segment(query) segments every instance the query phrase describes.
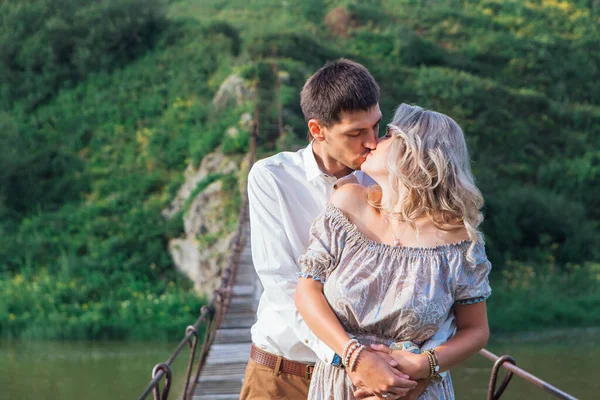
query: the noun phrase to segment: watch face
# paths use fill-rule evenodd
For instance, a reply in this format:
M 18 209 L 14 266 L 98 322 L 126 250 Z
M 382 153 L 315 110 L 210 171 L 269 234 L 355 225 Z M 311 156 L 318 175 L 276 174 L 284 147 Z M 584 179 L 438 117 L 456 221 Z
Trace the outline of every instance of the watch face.
M 341 357 L 339 355 L 335 354 L 332 361 L 332 365 L 338 367 L 341 365 Z

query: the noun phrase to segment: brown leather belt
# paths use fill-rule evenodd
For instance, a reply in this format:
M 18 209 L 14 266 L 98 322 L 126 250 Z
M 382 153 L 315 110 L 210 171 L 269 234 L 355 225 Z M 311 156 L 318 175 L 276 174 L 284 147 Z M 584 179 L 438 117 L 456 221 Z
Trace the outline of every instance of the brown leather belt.
M 276 370 L 279 362 L 279 372 L 300 376 L 308 380 L 311 379 L 314 367 L 313 365 L 303 363 L 290 360 L 283 357 L 274 355 L 265 351 L 264 351 L 252 344 L 250 355 L 250 358 L 258 364 L 269 367 L 271 369 Z

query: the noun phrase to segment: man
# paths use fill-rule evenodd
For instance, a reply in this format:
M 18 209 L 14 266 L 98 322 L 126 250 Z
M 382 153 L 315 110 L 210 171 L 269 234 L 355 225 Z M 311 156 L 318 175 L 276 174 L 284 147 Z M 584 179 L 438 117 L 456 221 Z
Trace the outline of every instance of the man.
M 379 106 L 379 87 L 365 67 L 349 60 L 342 59 L 326 64 L 307 80 L 301 94 L 301 105 L 309 130 L 310 145 L 297 152 L 283 152 L 257 162 L 250 172 L 248 182 L 252 250 L 255 268 L 264 288 L 257 312 L 257 322 L 252 328 L 252 348 L 240 399 L 306 399 L 313 365 L 318 356 L 325 363 L 341 365 L 341 359 L 311 332 L 299 315 L 294 305 L 294 297 L 299 271 L 297 260 L 307 249 L 311 222 L 323 211 L 333 191 L 342 184 L 350 181 L 368 185 L 373 182 L 359 170 L 367 154 L 376 147 L 381 113 Z M 363 397 L 369 396 L 368 388 L 380 387 L 412 388 L 416 383 L 400 372 L 392 373 L 386 364 L 391 360 L 381 352 L 378 364 L 366 366 L 349 375 L 354 384 L 365 389 L 361 392 Z

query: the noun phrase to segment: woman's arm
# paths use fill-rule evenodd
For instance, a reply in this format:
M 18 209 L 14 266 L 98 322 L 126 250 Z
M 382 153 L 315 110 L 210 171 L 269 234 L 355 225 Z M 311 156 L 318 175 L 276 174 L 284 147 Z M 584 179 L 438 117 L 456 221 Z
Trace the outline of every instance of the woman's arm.
M 299 312 L 313 333 L 321 340 L 338 354 L 342 354 L 345 345 L 351 338 L 346 332 L 331 309 L 323 293 L 323 284 L 319 281 L 309 278 L 300 278 L 296 291 L 295 298 L 295 304 Z
M 487 344 L 489 337 L 489 330 L 486 307 L 486 301 L 473 304 L 455 304 L 454 309 L 457 327 L 457 332 L 449 341 L 435 348 L 439 361 L 440 371 L 446 371 L 463 362 L 481 350 Z
M 339 355 L 341 355 L 346 344 L 351 338 L 345 331 L 329 305 L 323 293 L 323 282 L 313 279 L 300 278 L 296 291 L 295 300 L 295 305 L 312 332 Z M 350 216 L 359 213 L 361 209 L 368 205 L 365 200 L 364 188 L 356 184 L 346 184 L 334 191 L 330 200 L 331 204 Z M 311 242 L 309 246 L 309 250 L 314 247 L 324 254 L 323 259 L 333 259 L 336 252 L 332 249 L 333 241 L 328 239 L 331 243 L 327 245 L 315 246 L 320 242 L 327 242 L 323 238 L 313 237 L 314 233 L 311 228 Z M 318 278 L 326 278 L 325 274 L 319 274 Z M 332 261 L 335 265 L 338 261 Z
M 295 297 L 296 307 L 306 323 L 316 336 L 336 352 L 341 355 L 346 344 L 351 338 L 346 332 L 329 305 L 323 293 L 323 283 L 310 278 L 300 278 Z M 416 386 L 416 382 L 408 379 L 406 375 L 393 368 L 385 358 L 369 351 L 363 351 L 360 355 L 355 372 L 346 370 L 355 384 L 362 383 L 375 394 L 379 395 L 390 393 L 403 396 L 411 389 Z M 398 398 L 397 395 L 389 398 Z

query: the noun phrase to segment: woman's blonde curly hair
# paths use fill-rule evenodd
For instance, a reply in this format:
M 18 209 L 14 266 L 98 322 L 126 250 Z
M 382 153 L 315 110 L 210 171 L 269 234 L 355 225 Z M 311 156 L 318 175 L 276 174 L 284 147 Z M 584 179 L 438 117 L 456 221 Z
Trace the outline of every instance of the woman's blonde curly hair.
M 464 226 L 472 242 L 467 257 L 470 262 L 475 262 L 471 252 L 480 236 L 477 229 L 483 220 L 483 216 L 480 210 L 483 206 L 483 196 L 475 184 L 463 131 L 452 118 L 440 113 L 405 104 L 401 104 L 396 111 L 392 121 L 388 126 L 388 130 L 392 137 L 386 166 L 389 172 L 389 180 L 395 196 L 389 196 L 387 204 L 381 203 L 381 189 L 378 185 L 370 188 L 368 194 L 369 203 L 388 215 L 400 220 L 405 221 L 417 231 L 415 219 L 425 216 L 429 217 L 438 229 L 448 230 Z

